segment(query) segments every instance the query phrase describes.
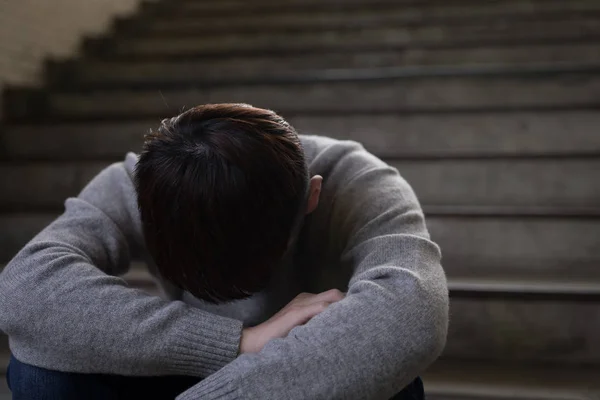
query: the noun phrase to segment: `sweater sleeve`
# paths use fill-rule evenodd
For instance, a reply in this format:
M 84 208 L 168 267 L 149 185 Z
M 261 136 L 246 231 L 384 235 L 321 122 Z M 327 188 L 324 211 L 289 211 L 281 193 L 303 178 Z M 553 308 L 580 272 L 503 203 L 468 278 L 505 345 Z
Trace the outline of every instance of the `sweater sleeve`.
M 90 182 L 77 198 L 66 200 L 64 213 L 40 233 L 16 255 L 0 275 L 0 329 L 8 334 L 11 351 L 22 362 L 53 370 L 86 373 L 105 373 L 125 375 L 151 375 L 184 374 L 204 377 L 218 370 L 237 357 L 242 326 L 240 321 L 214 315 L 191 307 L 179 301 L 167 301 L 129 287 L 123 279 L 113 276 L 124 272 L 129 266 L 131 249 L 139 240 L 139 222 L 134 186 L 122 162 L 108 167 Z
M 331 250 L 336 252 L 342 265 L 352 271 L 346 298 L 334 304 L 304 325 L 294 328 L 286 338 L 270 341 L 259 354 L 239 356 L 235 361 L 181 395 L 178 399 L 389 399 L 425 370 L 440 354 L 445 344 L 448 322 L 448 294 L 445 276 L 440 263 L 440 250 L 429 238 L 421 208 L 411 188 L 395 170 L 365 151 L 358 145 L 350 145 L 350 149 L 342 156 L 329 176 L 325 177 L 335 194 L 331 205 L 322 205 L 331 218 L 317 218 L 329 222 L 323 228 L 330 239 Z

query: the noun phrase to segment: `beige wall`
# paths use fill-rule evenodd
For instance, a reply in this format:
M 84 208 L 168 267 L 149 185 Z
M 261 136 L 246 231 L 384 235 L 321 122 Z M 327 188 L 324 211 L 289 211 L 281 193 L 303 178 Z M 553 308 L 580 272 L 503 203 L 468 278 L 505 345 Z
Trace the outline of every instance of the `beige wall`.
M 75 54 L 83 35 L 100 34 L 106 30 L 115 16 L 133 12 L 141 0 L 0 0 L 0 87 L 5 84 L 30 85 L 39 83 L 42 75 L 43 59 L 48 58 L 65 58 Z

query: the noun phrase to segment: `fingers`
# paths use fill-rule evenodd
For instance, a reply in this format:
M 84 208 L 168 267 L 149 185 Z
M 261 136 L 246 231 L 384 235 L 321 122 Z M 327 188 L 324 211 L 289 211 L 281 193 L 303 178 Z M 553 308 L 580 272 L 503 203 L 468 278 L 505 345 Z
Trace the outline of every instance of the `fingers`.
M 296 301 L 301 302 L 305 300 L 309 299 L 317 295 L 313 293 L 311 293 L 304 292 L 299 294 L 293 299 L 292 303 L 293 302 Z
M 290 314 L 297 324 L 303 324 L 326 309 L 331 304 L 341 300 L 345 297 L 345 294 L 337 289 L 333 289 L 317 294 L 303 293 L 297 297 L 290 305 Z
M 337 289 L 333 289 L 317 294 L 313 294 L 300 298 L 297 297 L 298 301 L 298 304 L 306 305 L 325 301 L 323 302 L 333 303 L 341 300 L 345 297 L 344 293 Z
M 244 329 L 240 347 L 242 353 L 260 351 L 267 342 L 271 339 L 285 337 L 294 327 L 305 324 L 314 317 L 327 309 L 331 304 L 341 300 L 345 297 L 345 294 L 336 289 L 332 289 L 318 294 L 306 293 L 302 293 L 297 296 L 287 305 L 267 321 L 255 327 Z
M 319 301 L 304 305 L 294 305 L 286 315 L 290 328 L 296 326 L 304 324 L 317 315 L 324 311 L 331 303 L 326 301 Z
M 326 301 L 332 303 L 339 301 L 345 298 L 345 293 L 344 293 L 337 289 L 332 289 L 325 292 L 320 293 L 315 297 L 320 301 Z
M 284 314 L 292 307 L 296 305 L 302 305 L 307 304 L 310 300 L 312 298 L 317 295 L 311 293 L 303 292 L 298 295 L 290 302 L 275 314 L 274 317 L 277 317 Z
M 302 293 L 296 296 L 294 299 L 278 312 L 273 317 L 278 317 L 286 313 L 291 307 L 298 306 L 304 306 L 312 304 L 321 302 L 334 303 L 341 300 L 345 297 L 345 293 L 344 293 L 337 289 L 332 289 L 318 294 L 308 293 Z

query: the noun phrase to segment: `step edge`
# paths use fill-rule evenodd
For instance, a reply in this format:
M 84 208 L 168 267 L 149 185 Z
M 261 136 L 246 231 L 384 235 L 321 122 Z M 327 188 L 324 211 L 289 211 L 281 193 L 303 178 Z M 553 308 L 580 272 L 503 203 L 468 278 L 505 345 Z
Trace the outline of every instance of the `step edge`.
M 510 279 L 468 278 L 452 277 L 448 279 L 448 286 L 451 291 L 477 291 L 493 293 L 501 292 L 499 293 L 546 294 L 569 295 L 593 295 L 600 296 L 600 280 L 596 282 L 571 280 L 573 281 L 564 281 L 516 280 Z
M 242 86 L 267 86 L 306 83 L 307 84 L 375 82 L 385 80 L 448 78 L 479 79 L 484 78 L 507 79 L 519 77 L 537 79 L 543 78 L 547 75 L 563 75 L 582 74 L 595 76 L 600 73 L 600 63 L 577 64 L 576 63 L 555 63 L 508 65 L 495 65 L 479 64 L 465 65 L 425 66 L 366 68 L 319 69 L 251 76 L 234 79 L 227 78 L 219 79 L 184 79 L 177 81 L 168 81 L 169 87 L 163 89 L 165 93 L 192 91 L 196 88 Z M 72 88 L 59 86 L 47 92 L 53 96 L 70 95 L 84 95 L 91 90 L 94 94 L 103 94 L 117 91 L 130 92 L 141 92 L 154 90 L 157 86 L 161 88 L 167 83 L 158 80 L 143 82 L 134 81 L 129 83 L 121 82 L 109 85 L 101 84 L 83 83 Z
M 403 1 L 399 2 L 380 0 L 374 2 L 373 7 L 382 8 L 397 5 L 408 8 L 421 9 L 425 8 L 425 12 L 435 8 L 452 9 L 471 5 L 477 5 L 482 8 L 489 6 L 489 3 L 480 3 L 468 0 L 456 1 L 450 4 L 439 1 Z M 219 7 L 207 7 L 201 3 L 183 2 L 178 10 L 170 15 L 188 15 L 201 14 L 211 16 L 218 16 L 240 10 L 238 5 L 224 3 Z M 342 4 L 349 10 L 365 8 L 365 2 L 361 1 L 353 1 L 348 3 L 338 2 L 330 2 L 326 3 L 309 1 L 309 2 L 294 1 L 289 3 L 283 8 L 284 12 L 293 12 L 301 10 L 307 10 L 309 11 L 327 9 L 337 9 Z M 261 1 L 252 8 L 242 7 L 241 12 L 253 11 L 257 13 L 262 13 L 275 14 L 282 11 L 281 6 L 277 7 L 277 3 Z M 540 1 L 533 1 L 535 9 L 540 7 Z M 517 10 L 520 9 L 518 5 L 510 5 Z
M 425 372 L 425 377 L 426 383 L 425 388 L 427 395 L 448 395 L 466 399 L 475 398 L 487 399 L 492 400 L 496 399 L 501 400 L 511 399 L 520 400 L 591 400 L 590 394 L 594 392 L 576 387 L 559 389 L 543 387 L 542 385 L 520 385 L 510 386 L 510 383 L 503 385 L 479 382 L 475 384 L 436 381 L 436 379 L 428 379 Z
M 322 116 L 331 116 L 368 115 L 427 116 L 434 117 L 438 115 L 480 115 L 493 113 L 498 114 L 575 112 L 594 111 L 600 110 L 600 102 L 592 101 L 577 101 L 577 102 L 546 104 L 525 104 L 511 105 L 495 104 L 481 106 L 477 105 L 451 106 L 422 106 L 378 107 L 374 108 L 364 107 L 353 107 L 342 110 L 338 108 L 301 108 L 293 106 L 278 109 L 279 113 L 290 120 L 297 117 Z M 177 115 L 176 111 L 163 112 L 143 110 L 133 113 L 126 114 L 112 110 L 112 112 L 104 112 L 100 114 L 88 111 L 74 115 L 62 111 L 33 118 L 31 115 L 23 116 L 6 115 L 6 123 L 10 125 L 21 124 L 28 124 L 32 126 L 46 126 L 50 124 L 74 123 L 124 123 L 146 119 L 156 119 L 157 123 L 168 115 Z M 71 97 L 68 101 L 76 101 L 79 97 L 66 94 Z
M 113 61 L 125 63 L 150 62 L 166 63 L 169 62 L 187 62 L 191 61 L 196 62 L 204 61 L 215 58 L 220 59 L 255 57 L 263 58 L 268 57 L 285 58 L 308 54 L 315 57 L 324 53 L 322 49 L 316 48 L 314 49 L 306 49 L 300 55 L 297 51 L 291 52 L 274 51 L 258 52 L 245 52 L 233 54 L 220 52 L 195 53 L 187 54 L 184 58 L 176 54 L 167 56 L 161 55 L 130 55 L 119 53 L 106 54 L 101 57 L 97 57 L 92 54 L 86 56 L 84 61 L 88 62 Z M 357 54 L 405 51 L 413 51 L 411 50 L 434 52 L 438 50 L 451 51 L 467 51 L 476 49 L 479 47 L 470 45 L 461 47 L 454 47 L 430 48 L 426 47 L 422 48 L 416 47 L 403 48 L 383 45 L 376 45 L 372 46 L 361 46 L 356 49 L 336 48 L 327 49 L 326 53 L 341 54 Z M 519 49 L 535 47 L 554 48 L 562 48 L 575 45 L 580 46 L 594 46 L 598 43 L 590 41 L 558 41 L 554 43 L 544 42 L 534 42 L 510 43 L 507 45 L 493 45 L 494 48 L 499 47 L 505 50 L 510 49 Z

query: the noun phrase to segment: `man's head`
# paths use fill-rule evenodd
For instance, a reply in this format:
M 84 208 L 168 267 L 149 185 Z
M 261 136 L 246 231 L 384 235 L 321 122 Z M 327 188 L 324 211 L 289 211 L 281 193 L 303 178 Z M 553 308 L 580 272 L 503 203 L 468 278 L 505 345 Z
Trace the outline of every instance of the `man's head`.
M 310 212 L 317 206 L 321 183 L 321 177 L 309 178 L 303 151 L 298 135 L 289 124 L 274 112 L 241 104 L 214 104 L 195 107 L 174 118 L 163 120 L 157 132 L 148 133 L 135 173 L 136 190 L 146 244 L 164 278 L 204 300 L 218 302 L 244 298 L 263 289 L 268 283 L 272 273 L 283 257 L 305 213 Z

